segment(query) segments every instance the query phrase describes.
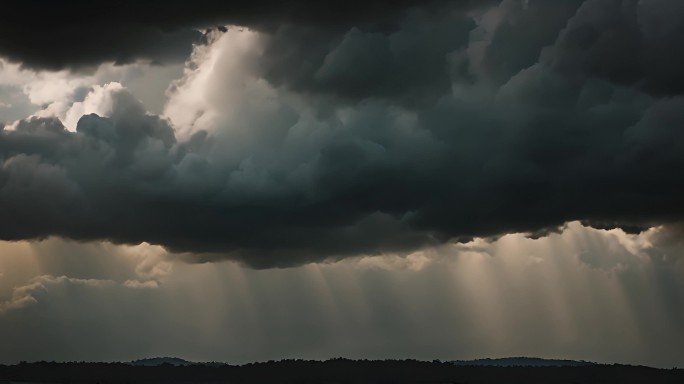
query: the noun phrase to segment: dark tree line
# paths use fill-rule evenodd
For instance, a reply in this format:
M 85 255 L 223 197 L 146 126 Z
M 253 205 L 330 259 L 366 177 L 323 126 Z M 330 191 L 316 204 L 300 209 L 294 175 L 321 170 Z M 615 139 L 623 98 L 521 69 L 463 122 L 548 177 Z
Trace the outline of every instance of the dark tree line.
M 201 365 L 176 366 L 169 364 L 154 366 L 135 366 L 124 363 L 89 363 L 81 362 L 61 363 L 47 362 L 23 363 L 8 366 L 0 365 L 0 384 L 12 382 L 51 383 L 98 383 L 102 384 L 115 383 L 308 383 L 465 383 L 473 384 L 480 383 L 534 384 L 539 383 L 684 383 L 684 369 L 658 369 L 640 366 L 612 365 L 598 365 L 551 367 L 527 367 L 461 366 L 448 362 L 405 360 L 386 360 L 382 361 L 333 359 L 325 361 L 293 360 L 272 361 L 242 365 Z

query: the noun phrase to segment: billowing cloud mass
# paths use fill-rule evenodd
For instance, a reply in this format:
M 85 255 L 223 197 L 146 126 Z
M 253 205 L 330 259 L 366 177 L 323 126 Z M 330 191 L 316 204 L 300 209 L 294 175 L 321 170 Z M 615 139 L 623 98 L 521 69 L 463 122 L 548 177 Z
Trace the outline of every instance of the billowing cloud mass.
M 361 254 L 408 253 L 427 246 L 523 231 L 541 237 L 575 220 L 600 228 L 620 227 L 632 231 L 684 221 L 680 192 L 684 186 L 684 117 L 682 32 L 684 28 L 684 8 L 675 0 L 592 0 L 563 2 L 506 0 L 494 4 L 446 2 L 391 7 L 391 29 L 370 26 L 384 8 L 368 3 L 373 10 L 354 18 L 354 6 L 340 16 L 325 16 L 320 6 L 282 20 L 269 11 L 262 15 L 250 6 L 235 12 L 235 22 L 254 27 L 208 32 L 206 44 L 196 45 L 182 76 L 169 90 L 163 114 L 153 114 L 125 87 L 115 84 L 89 88 L 58 111 L 44 110 L 7 126 L 0 134 L 0 238 L 7 240 L 35 239 L 53 235 L 78 240 L 107 240 L 117 243 L 160 245 L 175 253 L 192 253 L 188 260 L 236 259 L 256 267 L 288 266 Z M 60 68 L 77 62 L 53 61 L 2 49 L 0 53 L 33 67 Z M 83 62 L 118 61 L 106 43 L 100 56 L 67 55 Z M 163 25 L 144 11 L 140 17 L 146 25 Z M 211 20 L 190 12 L 187 22 L 198 23 Z M 168 27 L 185 26 L 172 11 Z M 131 60 L 145 57 L 130 53 Z

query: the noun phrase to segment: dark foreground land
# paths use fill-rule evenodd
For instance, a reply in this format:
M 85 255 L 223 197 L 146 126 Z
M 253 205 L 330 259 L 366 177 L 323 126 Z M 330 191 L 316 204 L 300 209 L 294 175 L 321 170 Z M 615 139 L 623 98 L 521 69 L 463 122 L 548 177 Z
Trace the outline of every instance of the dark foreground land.
M 551 367 L 547 366 L 527 367 L 476 366 L 458 365 L 446 362 L 424 362 L 412 360 L 360 361 L 341 359 L 322 361 L 291 360 L 250 364 L 239 366 L 214 364 L 177 366 L 166 364 L 155 366 L 139 366 L 123 363 L 25 363 L 9 366 L 0 365 L 0 384 L 15 383 L 200 383 L 472 383 L 505 383 L 509 384 L 562 383 L 684 383 L 684 369 L 658 369 L 646 367 L 618 365 L 588 365 Z

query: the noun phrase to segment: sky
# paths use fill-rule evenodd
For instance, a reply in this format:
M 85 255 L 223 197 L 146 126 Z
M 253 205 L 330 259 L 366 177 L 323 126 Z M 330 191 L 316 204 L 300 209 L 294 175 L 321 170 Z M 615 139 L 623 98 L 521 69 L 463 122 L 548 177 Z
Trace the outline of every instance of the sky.
M 0 14 L 0 336 L 0 363 L 43 360 L 122 361 L 157 356 L 237 363 L 287 358 L 383 358 L 456 359 L 527 356 L 641 364 L 662 367 L 684 366 L 684 173 L 684 3 L 678 0 L 469 0 L 318 2 L 299 0 L 217 4 L 202 0 L 175 3 L 122 1 L 89 6 L 28 0 Z

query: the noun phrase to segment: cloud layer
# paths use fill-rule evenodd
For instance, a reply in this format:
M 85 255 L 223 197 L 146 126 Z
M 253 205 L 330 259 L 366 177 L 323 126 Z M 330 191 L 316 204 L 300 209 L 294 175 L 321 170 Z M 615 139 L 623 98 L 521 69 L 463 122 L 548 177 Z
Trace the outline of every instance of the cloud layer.
M 680 171 L 684 163 L 684 102 L 678 80 L 684 71 L 677 65 L 683 8 L 669 0 L 631 1 L 595 0 L 562 2 L 507 0 L 493 6 L 464 10 L 463 4 L 434 4 L 441 12 L 415 7 L 403 8 L 390 29 L 361 28 L 353 18 L 342 24 L 309 22 L 276 24 L 258 31 L 234 29 L 207 34 L 208 44 L 196 46 L 182 78 L 173 85 L 162 117 L 151 113 L 123 87 L 112 85 L 94 89 L 70 106 L 75 117 L 87 104 L 93 113 L 80 117 L 73 133 L 48 113 L 18 122 L 0 133 L 0 238 L 8 240 L 32 239 L 55 235 L 73 239 L 157 244 L 179 253 L 200 253 L 199 259 L 233 258 L 257 267 L 285 266 L 353 255 L 409 251 L 445 242 L 524 231 L 536 236 L 559 230 L 567 221 L 579 220 L 597 227 L 618 227 L 635 230 L 684 220 L 680 195 L 684 182 Z

